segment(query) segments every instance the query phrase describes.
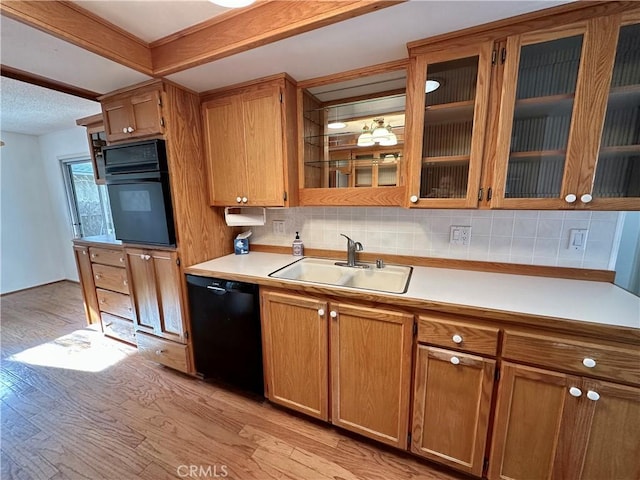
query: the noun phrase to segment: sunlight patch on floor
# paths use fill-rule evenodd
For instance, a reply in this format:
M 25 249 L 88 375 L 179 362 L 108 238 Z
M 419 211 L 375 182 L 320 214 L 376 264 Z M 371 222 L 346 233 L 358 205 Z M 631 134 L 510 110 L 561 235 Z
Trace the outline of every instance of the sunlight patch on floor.
M 98 372 L 116 364 L 131 354 L 135 352 L 135 348 L 114 344 L 113 340 L 106 339 L 101 333 L 86 329 L 79 330 L 46 343 L 25 350 L 11 356 L 6 360 L 41 366 L 89 372 Z

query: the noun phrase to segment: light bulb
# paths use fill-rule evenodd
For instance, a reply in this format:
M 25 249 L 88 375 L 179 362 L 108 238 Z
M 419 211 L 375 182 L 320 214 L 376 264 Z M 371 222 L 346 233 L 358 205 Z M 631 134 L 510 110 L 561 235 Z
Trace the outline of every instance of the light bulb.
M 330 129 L 340 129 L 346 127 L 346 123 L 337 121 L 335 122 L 330 123 L 326 126 Z
M 440 82 L 436 80 L 427 80 L 425 86 L 425 93 L 429 93 L 434 91 L 440 87 Z
M 362 147 L 375 145 L 375 142 L 368 126 L 364 125 L 361 135 L 358 137 L 357 146 Z

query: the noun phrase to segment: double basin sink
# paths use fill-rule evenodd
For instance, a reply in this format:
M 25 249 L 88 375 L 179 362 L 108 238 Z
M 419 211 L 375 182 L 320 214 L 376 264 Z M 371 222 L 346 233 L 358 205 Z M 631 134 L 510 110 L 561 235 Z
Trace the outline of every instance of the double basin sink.
M 407 291 L 413 268 L 409 266 L 386 265 L 379 269 L 375 264 L 358 263 L 355 267 L 342 265 L 335 260 L 318 258 L 309 258 L 305 257 L 269 274 L 270 277 L 291 280 L 324 284 L 399 294 Z

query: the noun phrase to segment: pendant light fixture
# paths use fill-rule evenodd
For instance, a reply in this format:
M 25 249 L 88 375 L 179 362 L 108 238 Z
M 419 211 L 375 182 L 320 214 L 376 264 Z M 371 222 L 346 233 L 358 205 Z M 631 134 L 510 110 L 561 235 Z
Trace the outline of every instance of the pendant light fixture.
M 248 6 L 255 2 L 255 0 L 209 0 L 210 2 L 223 7 L 228 8 L 239 8 Z
M 430 93 L 434 91 L 440 87 L 441 83 L 440 81 L 433 79 L 427 79 L 425 85 L 425 93 Z
M 362 132 L 358 138 L 357 145 L 360 147 L 374 146 L 377 142 L 380 146 L 393 146 L 398 143 L 397 136 L 393 133 L 391 125 L 389 124 L 385 127 L 383 118 L 378 118 L 373 120 L 372 126 L 366 125 L 363 127 Z

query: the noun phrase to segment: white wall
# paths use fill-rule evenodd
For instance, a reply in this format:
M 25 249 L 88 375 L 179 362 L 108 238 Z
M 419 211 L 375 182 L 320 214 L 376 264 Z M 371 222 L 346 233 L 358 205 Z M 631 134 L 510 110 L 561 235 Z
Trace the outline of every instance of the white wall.
M 621 238 L 616 261 L 616 272 L 615 283 L 620 286 L 640 296 L 640 212 L 636 211 L 634 212 L 625 212 L 622 227 Z
M 346 251 L 346 240 L 338 234 L 343 233 L 362 243 L 366 251 L 371 252 L 415 256 L 434 257 L 581 268 L 608 269 L 615 260 L 615 236 L 620 214 L 616 212 L 562 211 L 454 210 L 434 210 L 366 207 L 316 208 L 273 209 L 267 210 L 267 224 L 263 227 L 252 227 L 251 243 L 289 246 L 298 230 L 306 247 Z M 450 225 L 470 225 L 472 236 L 470 246 L 455 246 L 449 244 Z M 567 249 L 571 228 L 589 229 L 585 251 L 575 251 Z M 272 220 L 285 220 L 286 236 L 273 234 Z
M 78 281 L 77 270 L 73 254 L 72 243 L 73 236 L 72 223 L 70 219 L 60 160 L 70 158 L 86 159 L 90 158 L 88 143 L 85 130 L 82 126 L 44 135 L 39 136 L 40 152 L 47 181 L 56 229 L 55 234 L 60 243 L 59 254 L 64 273 L 64 278 Z
M 57 233 L 58 229 L 57 221 L 50 195 L 47 174 L 43 168 L 38 138 L 33 136 L 2 132 L 1 137 L 5 144 L 0 150 L 0 292 L 5 293 L 63 279 L 65 278 L 65 270 L 61 258 L 61 243 Z

